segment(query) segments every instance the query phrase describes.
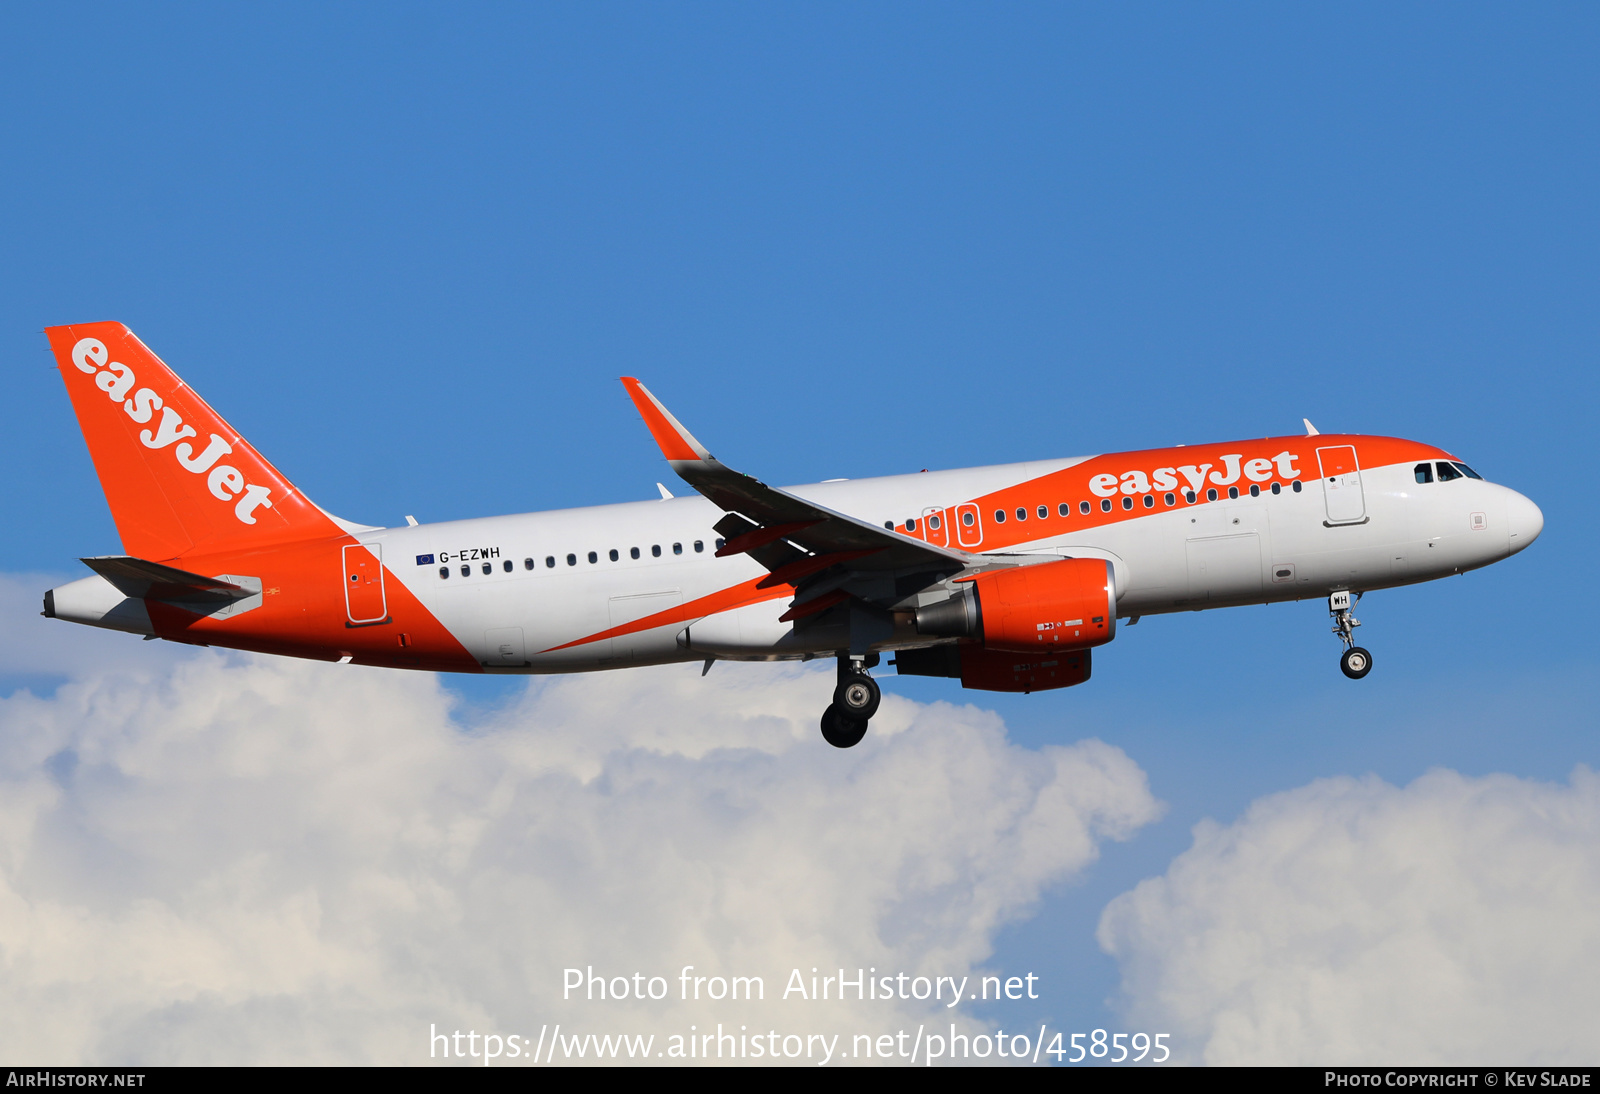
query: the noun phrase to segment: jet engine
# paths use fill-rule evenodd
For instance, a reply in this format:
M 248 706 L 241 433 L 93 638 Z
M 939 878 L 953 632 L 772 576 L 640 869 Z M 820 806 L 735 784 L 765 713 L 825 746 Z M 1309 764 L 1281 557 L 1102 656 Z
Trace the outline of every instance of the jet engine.
M 1039 655 L 1050 652 L 1090 648 L 1111 641 L 1115 633 L 1116 610 L 1114 577 L 1111 564 L 1103 559 L 1083 558 L 992 570 L 965 581 L 963 592 L 949 599 L 917 609 L 915 622 L 918 633 L 932 637 L 976 639 L 985 651 Z

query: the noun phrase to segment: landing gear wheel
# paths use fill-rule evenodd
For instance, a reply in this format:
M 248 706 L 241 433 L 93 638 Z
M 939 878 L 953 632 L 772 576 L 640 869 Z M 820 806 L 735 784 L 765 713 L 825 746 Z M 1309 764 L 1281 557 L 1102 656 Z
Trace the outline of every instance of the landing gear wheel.
M 1354 680 L 1363 678 L 1369 673 L 1372 666 L 1372 656 L 1365 648 L 1353 646 L 1343 653 L 1340 659 L 1341 671 L 1349 678 Z
M 868 728 L 868 721 L 858 720 L 841 714 L 836 706 L 830 705 L 822 715 L 821 728 L 824 739 L 831 745 L 837 748 L 849 748 L 859 743 L 863 738 Z
M 872 677 L 862 673 L 845 673 L 842 677 L 834 693 L 833 704 L 840 714 L 849 719 L 865 722 L 875 714 L 881 702 L 881 690 Z

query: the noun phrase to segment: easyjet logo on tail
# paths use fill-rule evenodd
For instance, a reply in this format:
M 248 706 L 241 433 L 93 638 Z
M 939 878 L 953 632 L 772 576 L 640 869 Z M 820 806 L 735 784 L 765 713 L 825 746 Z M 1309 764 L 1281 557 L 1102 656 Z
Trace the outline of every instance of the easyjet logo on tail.
M 70 357 L 78 370 L 95 378 L 95 384 L 113 403 L 120 403 L 132 422 L 152 427 L 141 430 L 138 437 L 144 446 L 155 451 L 171 447 L 177 462 L 187 472 L 205 476 L 210 493 L 223 502 L 234 502 L 234 516 L 246 525 L 256 524 L 255 509 L 273 507 L 268 487 L 248 484 L 239 469 L 219 461 L 233 451 L 231 443 L 212 432 L 206 445 L 197 455 L 188 438 L 197 438 L 195 427 L 185 424 L 175 408 L 164 405 L 163 398 L 147 387 L 138 387 L 134 371 L 122 362 L 110 361 L 107 346 L 97 338 L 85 337 L 74 344 Z

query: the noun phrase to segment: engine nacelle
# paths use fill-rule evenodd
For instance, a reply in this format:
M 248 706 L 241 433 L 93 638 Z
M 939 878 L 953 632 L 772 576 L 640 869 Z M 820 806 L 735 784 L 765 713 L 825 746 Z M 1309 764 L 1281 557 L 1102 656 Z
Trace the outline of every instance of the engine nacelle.
M 941 603 L 920 608 L 915 619 L 919 633 L 943 637 L 977 638 L 985 651 L 1041 655 L 1047 651 L 1085 649 L 1111 641 L 1115 634 L 1116 612 L 1114 574 L 1110 561 L 1083 557 L 995 570 L 976 575 L 970 582 L 970 590 Z
M 1026 656 L 967 645 L 960 647 L 961 681 L 964 688 L 1005 692 L 1031 692 L 1073 686 L 1084 682 L 1090 678 L 1092 651 L 1088 649 L 1061 651 L 1042 656 Z
M 1042 655 L 1023 655 L 985 649 L 974 642 L 898 651 L 895 664 L 900 674 L 959 678 L 964 688 L 1005 692 L 1033 692 L 1073 686 L 1090 679 L 1092 651 L 1088 649 L 1055 651 Z

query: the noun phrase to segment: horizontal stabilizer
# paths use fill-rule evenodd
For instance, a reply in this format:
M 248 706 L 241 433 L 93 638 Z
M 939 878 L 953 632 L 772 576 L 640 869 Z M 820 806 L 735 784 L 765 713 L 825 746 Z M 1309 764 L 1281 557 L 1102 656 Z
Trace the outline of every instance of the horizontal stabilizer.
M 255 592 L 229 582 L 188 572 L 149 561 L 128 556 L 101 556 L 80 559 L 89 567 L 128 597 L 135 599 L 174 600 L 206 600 L 225 601 L 242 599 L 252 596 Z

